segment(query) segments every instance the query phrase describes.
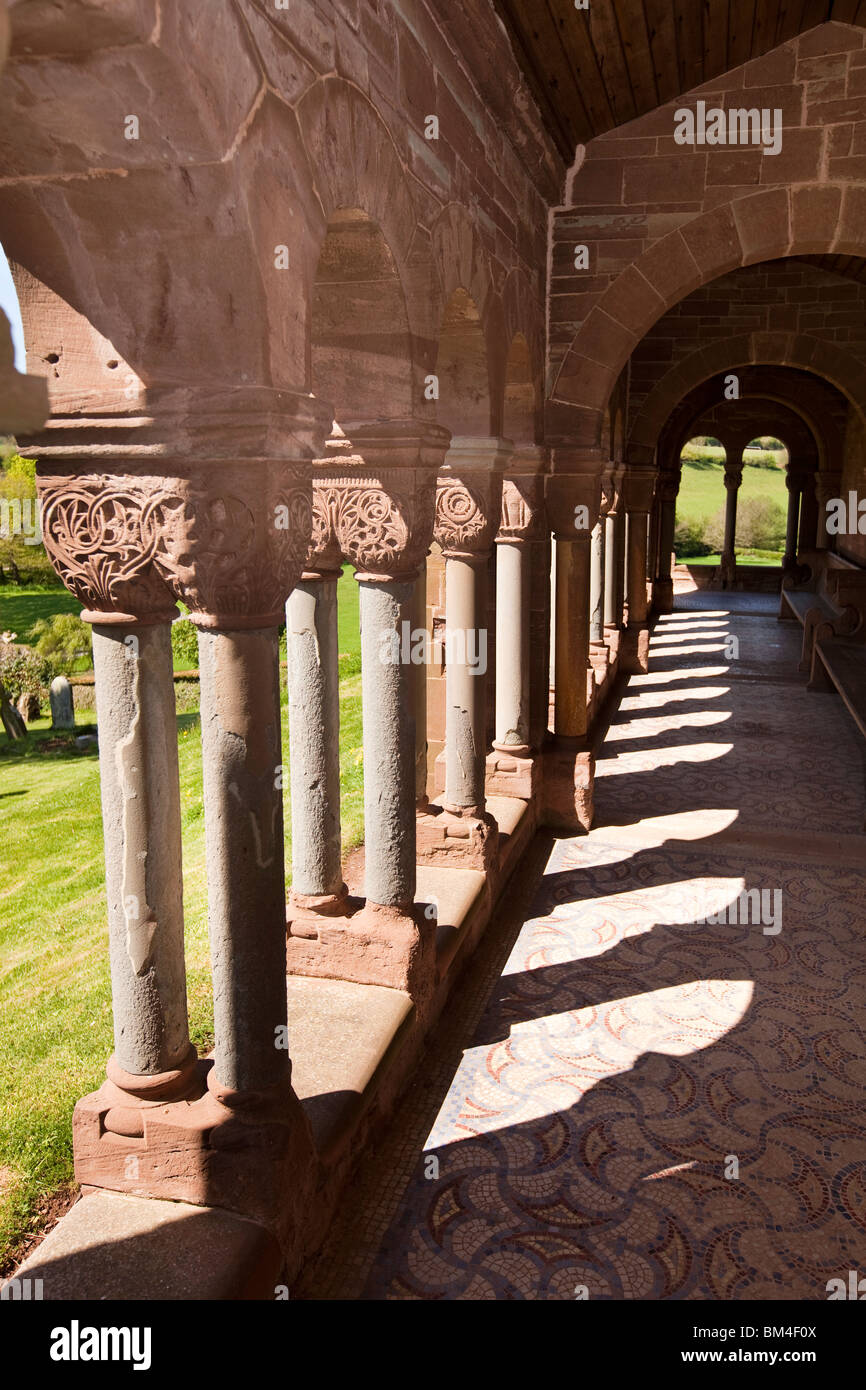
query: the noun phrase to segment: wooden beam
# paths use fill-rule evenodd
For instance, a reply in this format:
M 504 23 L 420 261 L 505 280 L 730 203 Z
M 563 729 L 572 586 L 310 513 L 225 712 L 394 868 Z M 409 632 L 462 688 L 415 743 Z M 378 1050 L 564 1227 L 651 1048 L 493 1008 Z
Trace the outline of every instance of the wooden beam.
M 645 10 L 649 41 L 656 77 L 656 84 L 660 102 L 664 103 L 673 99 L 682 91 L 678 67 L 675 19 L 670 0 L 645 0 Z
M 730 14 L 729 60 L 732 69 L 740 66 L 752 57 L 753 34 L 756 4 L 756 0 L 740 0 L 732 6 Z
M 775 45 L 775 37 L 780 8 L 780 0 L 757 0 L 753 31 L 754 35 L 752 57 L 758 57 L 770 51 Z
M 609 90 L 611 102 L 615 112 L 617 124 L 623 124 L 635 118 L 637 110 L 624 50 L 611 0 L 594 0 L 589 11 L 590 32 L 598 63 Z
M 573 0 L 547 0 L 547 4 L 576 85 L 592 124 L 593 134 L 600 134 L 617 124 L 609 93 L 600 72 L 587 21 L 587 12 L 575 11 Z
M 640 115 L 653 110 L 658 104 L 658 94 L 652 57 L 650 50 L 643 0 L 614 0 L 619 29 L 634 94 L 636 107 Z
M 674 0 L 674 10 L 681 84 L 681 90 L 685 92 L 703 84 L 705 79 L 704 66 L 703 6 L 694 0 Z
M 703 0 L 704 15 L 705 72 L 707 81 L 723 73 L 728 70 L 727 48 L 729 28 L 729 0 Z

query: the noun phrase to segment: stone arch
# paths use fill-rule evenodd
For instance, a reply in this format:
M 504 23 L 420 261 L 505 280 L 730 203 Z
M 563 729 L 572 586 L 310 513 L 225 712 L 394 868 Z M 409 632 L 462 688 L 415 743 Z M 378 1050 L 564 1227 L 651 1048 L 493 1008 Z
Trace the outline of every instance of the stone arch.
M 646 399 L 630 433 L 628 449 L 630 461 L 652 462 L 661 428 L 679 402 L 696 386 L 720 373 L 755 364 L 785 365 L 806 370 L 826 379 L 846 395 L 862 417 L 866 393 L 866 365 L 835 345 L 804 334 L 768 333 L 751 333 L 720 340 L 697 352 L 666 374 Z
M 406 419 L 414 414 L 412 350 L 405 294 L 393 253 L 379 225 L 362 210 L 341 208 L 332 213 L 322 245 L 311 296 L 310 325 L 311 376 L 314 393 L 332 403 L 337 425 L 344 421 Z
M 315 236 L 304 252 L 308 345 L 315 279 L 326 234 L 334 218 L 352 210 L 364 214 L 379 230 L 392 257 L 400 282 L 408 325 L 407 358 L 413 384 L 411 408 L 405 414 L 429 413 L 424 396 L 424 373 L 432 369 L 437 321 L 436 277 L 428 238 L 420 232 L 416 208 L 406 173 L 390 131 L 372 103 L 350 83 L 334 75 L 316 84 L 302 99 L 297 108 L 300 138 L 310 176 L 302 226 L 315 226 Z
M 844 442 L 844 424 L 849 410 L 848 399 L 821 377 L 785 367 L 756 366 L 745 368 L 741 375 L 741 403 L 762 400 L 771 408 L 780 406 L 800 417 L 815 441 L 820 468 L 830 468 L 832 459 L 841 459 Z M 656 455 L 660 467 L 666 467 L 694 429 L 695 421 L 709 413 L 720 398 L 720 378 L 710 377 L 690 391 L 671 413 L 657 436 Z
M 579 329 L 566 354 L 553 387 L 552 399 L 579 407 L 581 442 L 594 446 L 600 436 L 602 412 L 620 374 L 638 342 L 669 309 L 697 288 L 735 269 L 762 261 L 825 254 L 862 256 L 866 250 L 866 189 L 851 184 L 813 184 L 755 192 L 702 213 L 653 244 L 610 284 Z
M 439 385 L 439 420 L 455 435 L 488 436 L 492 427 L 489 358 L 480 309 L 471 294 L 461 286 L 457 286 L 450 295 L 444 309 L 435 371 Z

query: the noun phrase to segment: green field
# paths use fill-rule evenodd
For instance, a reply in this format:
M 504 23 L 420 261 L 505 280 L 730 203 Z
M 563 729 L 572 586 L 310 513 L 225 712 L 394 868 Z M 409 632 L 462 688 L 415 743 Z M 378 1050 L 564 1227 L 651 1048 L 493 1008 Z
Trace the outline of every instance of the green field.
M 0 903 L 0 1268 L 35 1220 L 34 1211 L 44 1195 L 69 1181 L 72 1173 L 70 1122 L 74 1101 L 100 1084 L 113 1043 L 104 898 L 98 760 L 94 751 L 77 751 L 70 736 L 59 748 L 44 719 L 33 725 L 23 752 L 0 732 Z M 212 1003 L 207 941 L 201 751 L 197 713 L 177 717 L 183 825 L 184 893 L 189 1001 L 193 1042 L 204 1049 L 212 1042 Z M 357 584 L 346 574 L 340 582 L 341 721 L 340 740 L 344 853 L 363 839 L 363 781 L 360 661 Z M 70 600 L 63 590 L 18 594 L 0 589 L 0 630 L 10 627 L 22 637 L 25 622 L 66 609 Z M 283 698 L 283 758 L 288 763 L 287 701 Z M 291 864 L 290 815 L 286 806 L 286 863 Z M 87 724 L 93 714 L 81 713 L 77 722 Z
M 682 479 L 677 500 L 676 522 L 701 522 L 716 517 L 725 506 L 726 494 L 724 484 L 724 450 L 711 446 L 687 446 L 682 455 Z M 739 492 L 739 505 L 753 498 L 769 499 L 787 512 L 787 496 L 784 466 L 769 467 L 756 465 L 749 460 L 763 457 L 760 453 L 746 450 L 743 472 L 743 479 Z M 744 547 L 738 543 L 735 549 L 752 563 L 775 563 L 772 559 L 761 557 L 750 559 Z M 687 558 L 687 563 L 713 563 L 713 556 Z M 784 462 L 784 457 L 776 457 L 777 465 Z

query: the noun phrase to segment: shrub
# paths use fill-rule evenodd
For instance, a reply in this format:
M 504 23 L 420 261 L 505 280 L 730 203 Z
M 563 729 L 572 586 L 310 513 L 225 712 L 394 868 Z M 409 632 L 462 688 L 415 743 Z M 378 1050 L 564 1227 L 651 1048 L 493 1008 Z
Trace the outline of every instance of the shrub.
M 188 618 L 180 618 L 173 622 L 171 630 L 171 643 L 176 666 L 182 669 L 194 670 L 198 668 L 198 655 L 197 634 L 195 626 Z
M 775 552 L 784 548 L 786 529 L 786 516 L 784 510 L 778 503 L 766 498 L 752 498 L 740 502 L 738 509 L 737 524 L 737 544 L 742 547 Z
M 35 695 L 41 700 L 46 700 L 49 686 L 54 674 L 51 664 L 41 655 L 29 648 L 5 646 L 0 649 L 0 680 L 13 704 L 23 695 Z
M 713 553 L 713 548 L 704 540 L 704 533 L 705 521 L 687 520 L 676 525 L 674 541 L 674 549 L 678 558 L 700 557 Z
M 90 626 L 74 613 L 59 613 L 48 619 L 41 619 L 33 625 L 32 634 L 35 651 L 50 664 L 55 674 L 65 674 L 75 670 L 80 663 L 84 663 L 89 667 L 92 663 L 92 632 Z

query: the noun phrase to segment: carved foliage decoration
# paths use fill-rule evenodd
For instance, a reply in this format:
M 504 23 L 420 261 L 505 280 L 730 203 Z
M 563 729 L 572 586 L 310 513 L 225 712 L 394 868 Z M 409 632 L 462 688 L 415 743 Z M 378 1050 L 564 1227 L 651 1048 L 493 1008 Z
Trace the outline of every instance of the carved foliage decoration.
M 314 520 L 313 541 L 307 563 L 312 568 L 335 568 L 344 557 L 360 571 L 385 577 L 414 573 L 424 559 L 432 536 L 435 478 L 421 470 L 395 470 L 373 476 L 345 475 L 318 475 L 314 480 Z
M 141 478 L 106 475 L 90 475 L 79 477 L 38 477 L 44 543 L 51 562 L 66 587 L 79 599 L 88 613 L 111 616 L 154 617 L 173 613 L 172 597 L 153 565 L 155 543 L 144 539 L 140 525 L 145 489 Z
M 501 504 L 497 495 L 494 520 L 492 498 L 484 496 L 463 479 L 452 475 L 439 477 L 436 496 L 435 536 L 444 553 L 478 553 L 488 549 L 494 540 L 495 524 L 499 521 Z
M 184 600 L 201 626 L 254 626 L 280 622 L 284 601 L 299 577 L 312 526 L 310 483 L 301 470 L 269 464 L 265 472 L 256 464 L 199 470 L 190 478 L 102 475 L 39 478 L 46 548 L 62 580 L 92 613 L 155 619 L 173 615 L 172 594 Z
M 261 477 L 257 469 L 215 470 L 179 480 L 149 499 L 142 521 L 143 533 L 154 548 L 154 563 L 174 592 L 190 607 L 199 626 L 256 626 L 280 622 L 285 601 L 301 574 L 312 528 L 310 483 L 300 471 L 280 467 Z

